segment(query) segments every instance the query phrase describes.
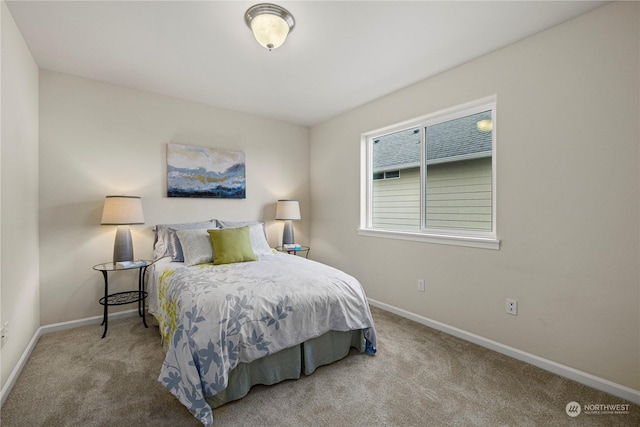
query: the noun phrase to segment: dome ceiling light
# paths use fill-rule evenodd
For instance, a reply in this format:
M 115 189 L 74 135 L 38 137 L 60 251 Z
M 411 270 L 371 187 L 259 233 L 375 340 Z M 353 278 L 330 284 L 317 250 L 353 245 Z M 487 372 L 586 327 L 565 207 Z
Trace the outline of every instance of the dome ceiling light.
M 253 6 L 245 12 L 245 22 L 252 32 L 258 43 L 270 51 L 277 48 L 283 44 L 286 39 L 288 34 L 292 31 L 295 25 L 295 21 L 292 15 L 285 9 L 275 4 L 261 3 Z

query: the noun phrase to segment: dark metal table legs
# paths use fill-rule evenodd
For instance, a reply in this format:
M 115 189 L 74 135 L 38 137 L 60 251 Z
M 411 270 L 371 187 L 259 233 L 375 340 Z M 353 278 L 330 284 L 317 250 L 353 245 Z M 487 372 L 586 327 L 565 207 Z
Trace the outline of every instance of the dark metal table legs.
M 108 296 L 108 280 L 107 271 L 102 271 L 102 273 L 104 277 L 105 287 L 104 306 L 103 317 L 103 321 L 101 325 L 104 325 L 104 331 L 102 337 L 103 338 L 105 337 L 107 333 L 108 323 L 108 306 L 107 302 Z
M 145 303 L 146 295 L 144 291 L 144 281 L 147 269 L 147 265 L 143 269 L 139 269 L 139 290 L 138 311 L 140 316 L 142 317 L 145 328 L 149 328 L 146 322 L 145 309 Z
M 108 289 L 108 271 L 125 271 L 123 270 L 100 270 L 103 274 L 105 285 L 105 296 L 99 300 L 99 303 L 104 305 L 103 318 L 102 325 L 104 325 L 104 330 L 102 338 L 106 336 L 108 328 L 108 307 L 110 306 L 128 304 L 136 302 L 138 303 L 138 313 L 140 317 L 142 317 L 145 328 L 149 328 L 146 321 L 145 304 L 147 294 L 144 290 L 144 281 L 148 265 L 143 267 L 138 268 L 138 289 L 128 291 L 109 294 Z

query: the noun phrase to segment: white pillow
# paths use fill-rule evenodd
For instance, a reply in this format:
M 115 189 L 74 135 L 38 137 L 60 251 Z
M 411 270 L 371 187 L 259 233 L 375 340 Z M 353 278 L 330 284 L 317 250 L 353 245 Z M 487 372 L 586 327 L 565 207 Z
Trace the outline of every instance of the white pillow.
M 262 223 L 255 224 L 249 225 L 249 235 L 252 248 L 255 254 L 259 258 L 266 256 L 270 256 L 274 255 L 266 239 L 265 234 L 264 227 Z
M 175 256 L 175 254 L 171 252 L 170 244 L 171 234 L 170 229 L 177 230 L 181 230 L 199 228 L 217 228 L 217 223 L 215 219 L 213 220 L 189 223 L 167 224 L 159 224 L 154 227 L 155 236 L 154 243 L 154 260 L 168 256 Z
M 263 224 L 263 222 L 255 220 L 251 221 L 235 221 L 217 220 L 217 223 L 218 227 L 223 228 L 239 228 L 244 226 L 248 226 L 258 224 Z
M 214 257 L 210 235 L 207 231 L 207 228 L 202 228 L 198 229 L 178 230 L 176 232 L 181 244 L 184 257 L 184 264 L 188 266 L 212 262 Z M 213 229 L 217 227 L 211 227 L 208 229 Z

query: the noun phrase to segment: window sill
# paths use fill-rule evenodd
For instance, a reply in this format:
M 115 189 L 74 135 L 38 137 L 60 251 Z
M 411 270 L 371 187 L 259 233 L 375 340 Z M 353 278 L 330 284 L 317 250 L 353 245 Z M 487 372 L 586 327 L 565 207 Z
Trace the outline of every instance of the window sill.
M 358 229 L 358 234 L 364 236 L 412 241 L 470 247 L 485 249 L 500 250 L 500 240 L 489 237 L 481 237 L 467 236 L 418 233 L 402 231 L 363 229 Z

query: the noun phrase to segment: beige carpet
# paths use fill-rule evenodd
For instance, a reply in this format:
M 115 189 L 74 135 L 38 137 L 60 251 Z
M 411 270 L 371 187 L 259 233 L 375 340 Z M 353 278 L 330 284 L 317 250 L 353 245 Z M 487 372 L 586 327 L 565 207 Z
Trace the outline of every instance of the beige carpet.
M 257 386 L 245 398 L 214 410 L 215 426 L 579 426 L 640 426 L 640 406 L 629 405 L 629 414 L 581 414 L 576 418 L 569 417 L 564 410 L 570 401 L 582 404 L 629 404 L 622 400 L 378 309 L 373 308 L 378 335 L 379 353 L 375 356 L 353 354 L 339 362 L 319 369 L 311 376 L 269 387 Z M 155 327 L 144 328 L 138 317 L 110 322 L 108 336 L 101 340 L 102 327 L 91 326 L 45 335 L 40 340 L 0 413 L 2 427 L 41 426 L 199 426 L 191 414 L 156 381 L 163 358 L 158 332 Z

